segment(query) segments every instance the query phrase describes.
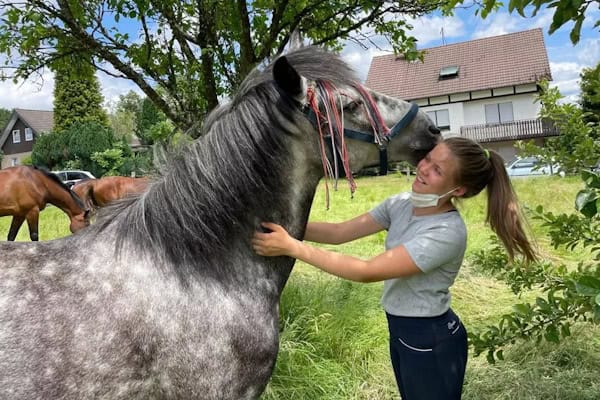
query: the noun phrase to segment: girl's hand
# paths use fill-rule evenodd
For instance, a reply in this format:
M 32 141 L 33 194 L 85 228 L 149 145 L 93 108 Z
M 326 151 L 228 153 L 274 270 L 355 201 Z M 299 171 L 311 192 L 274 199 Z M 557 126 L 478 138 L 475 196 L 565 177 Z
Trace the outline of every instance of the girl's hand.
M 268 233 L 255 232 L 252 239 L 252 245 L 255 252 L 260 255 L 265 256 L 293 256 L 294 249 L 298 246 L 299 242 L 288 234 L 288 232 L 281 226 L 277 224 L 269 222 L 264 222 L 260 225 L 272 231 Z

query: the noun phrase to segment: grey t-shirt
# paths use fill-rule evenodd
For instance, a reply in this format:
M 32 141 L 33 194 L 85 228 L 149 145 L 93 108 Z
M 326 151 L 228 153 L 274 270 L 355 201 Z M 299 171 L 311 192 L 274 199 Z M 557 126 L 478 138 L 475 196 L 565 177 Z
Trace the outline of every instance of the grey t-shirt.
M 453 283 L 461 266 L 466 248 L 467 231 L 463 220 L 457 211 L 425 216 L 414 216 L 408 193 L 402 193 L 390 197 L 369 212 L 374 219 L 388 230 L 385 244 L 386 250 L 403 245 L 414 262 L 423 273 L 404 278 L 389 279 L 384 282 L 384 289 L 381 302 L 386 312 L 398 316 L 427 317 L 440 315 L 449 309 L 451 297 L 449 288 Z

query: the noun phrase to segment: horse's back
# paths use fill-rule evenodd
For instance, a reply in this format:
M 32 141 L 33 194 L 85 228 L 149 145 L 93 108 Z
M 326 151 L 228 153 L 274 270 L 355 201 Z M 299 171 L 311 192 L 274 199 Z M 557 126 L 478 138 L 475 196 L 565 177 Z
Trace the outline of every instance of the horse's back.
M 120 259 L 113 258 L 114 243 L 104 243 L 86 233 L 55 241 L 30 244 L 0 243 L 0 348 L 0 392 L 15 400 L 28 399 L 147 399 L 193 398 L 222 399 L 254 399 L 264 388 L 272 370 L 277 350 L 277 309 L 268 303 L 242 304 L 236 293 L 217 283 L 196 281 L 186 290 L 176 278 L 165 279 L 164 273 L 144 260 L 126 254 Z M 244 381 L 241 377 L 254 376 L 254 381 Z
M 119 176 L 111 176 L 101 178 L 93 182 L 92 189 L 91 189 L 96 206 L 103 207 L 114 201 L 133 195 L 139 194 L 146 189 L 148 182 L 147 178 L 138 178 Z

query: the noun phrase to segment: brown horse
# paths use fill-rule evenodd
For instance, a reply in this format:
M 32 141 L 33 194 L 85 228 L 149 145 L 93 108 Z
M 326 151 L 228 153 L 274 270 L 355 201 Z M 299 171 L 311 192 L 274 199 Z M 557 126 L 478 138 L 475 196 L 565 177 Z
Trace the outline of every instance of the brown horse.
M 89 224 L 88 211 L 79 198 L 61 182 L 59 178 L 53 174 L 34 167 L 24 166 L 16 166 L 0 170 L 0 216 L 13 216 L 7 240 L 13 241 L 24 221 L 27 220 L 31 241 L 38 241 L 38 227 L 39 213 L 45 208 L 47 203 L 53 204 L 67 214 L 70 220 L 70 232 L 75 232 Z
M 140 193 L 144 191 L 148 184 L 148 179 L 144 177 L 140 178 L 136 178 L 120 176 L 110 176 L 97 179 L 91 179 L 79 182 L 71 188 L 82 200 L 86 206 L 91 209 L 102 207 L 113 201 L 132 195 Z

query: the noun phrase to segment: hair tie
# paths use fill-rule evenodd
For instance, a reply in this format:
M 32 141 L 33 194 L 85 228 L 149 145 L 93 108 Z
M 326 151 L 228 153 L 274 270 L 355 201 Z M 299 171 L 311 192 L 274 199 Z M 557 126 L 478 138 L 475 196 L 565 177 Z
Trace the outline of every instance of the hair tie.
M 484 148 L 483 151 L 486 158 L 487 159 L 489 160 L 490 158 L 490 154 L 488 149 Z

